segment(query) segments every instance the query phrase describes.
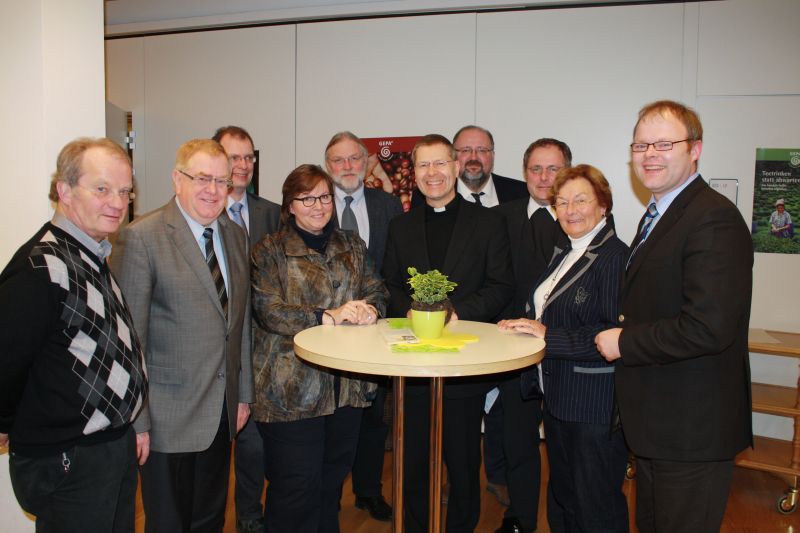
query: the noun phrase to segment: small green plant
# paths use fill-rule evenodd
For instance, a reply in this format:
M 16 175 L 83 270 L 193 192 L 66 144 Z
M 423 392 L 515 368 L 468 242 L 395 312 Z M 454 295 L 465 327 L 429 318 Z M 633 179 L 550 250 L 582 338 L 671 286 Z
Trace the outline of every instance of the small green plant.
M 407 280 L 412 289 L 412 298 L 414 301 L 429 305 L 441 302 L 447 299 L 447 293 L 452 292 L 458 283 L 449 281 L 447 276 L 435 269 L 423 274 L 418 272 L 415 267 L 408 267 L 408 273 L 411 277 Z

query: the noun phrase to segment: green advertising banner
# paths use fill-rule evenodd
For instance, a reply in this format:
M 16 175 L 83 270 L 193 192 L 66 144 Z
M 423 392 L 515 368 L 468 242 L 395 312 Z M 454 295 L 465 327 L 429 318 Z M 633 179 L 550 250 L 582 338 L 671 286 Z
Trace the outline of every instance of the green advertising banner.
M 765 253 L 783 253 L 796 254 L 800 253 L 800 236 L 794 228 L 800 213 L 800 148 L 791 149 L 773 148 L 757 148 L 756 155 L 752 227 L 754 251 Z

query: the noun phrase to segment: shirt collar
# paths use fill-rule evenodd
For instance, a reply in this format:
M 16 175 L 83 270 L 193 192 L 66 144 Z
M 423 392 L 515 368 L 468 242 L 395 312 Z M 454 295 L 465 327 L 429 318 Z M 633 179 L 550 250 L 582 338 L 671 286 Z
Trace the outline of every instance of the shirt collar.
M 365 195 L 364 191 L 364 187 L 363 182 L 360 187 L 355 191 L 351 193 L 347 193 L 338 187 L 334 187 L 334 194 L 338 205 L 339 204 L 344 205 L 346 196 L 350 196 L 353 198 L 352 205 L 358 204 L 363 200 Z
M 234 203 L 238 202 L 242 204 L 242 210 L 247 212 L 248 208 L 248 196 L 246 191 L 241 200 L 237 200 L 233 199 L 230 195 L 227 196 L 227 200 L 226 209 L 230 209 L 230 208 Z
M 496 193 L 493 181 L 493 174 L 490 174 L 489 178 L 482 189 L 478 193 L 483 192 L 482 201 L 485 199 L 487 203 L 492 203 L 496 197 Z M 473 192 L 463 181 L 460 177 L 457 180 L 457 193 L 461 195 L 465 200 L 475 203 L 475 198 L 472 196 Z
M 218 219 L 214 219 L 209 225 L 205 226 L 196 221 L 184 211 L 176 195 L 175 200 L 176 204 L 179 210 L 186 221 L 196 241 L 201 243 L 200 238 L 204 239 L 203 232 L 206 227 L 212 228 L 215 234 L 218 234 Z
M 111 253 L 112 246 L 109 241 L 105 238 L 99 242 L 93 239 L 70 220 L 62 212 L 56 211 L 51 221 L 53 225 L 61 229 L 80 242 L 84 246 L 90 250 L 103 262 Z
M 545 208 L 550 215 L 554 219 L 552 220 L 557 220 L 556 213 L 551 205 L 543 206 L 536 202 L 533 197 L 529 197 L 527 208 L 528 219 L 540 208 Z
M 659 215 L 663 215 L 678 195 L 691 183 L 697 178 L 699 177 L 699 173 L 697 172 L 690 176 L 685 182 L 675 189 L 665 194 L 657 202 L 652 194 L 648 205 L 654 201 Z

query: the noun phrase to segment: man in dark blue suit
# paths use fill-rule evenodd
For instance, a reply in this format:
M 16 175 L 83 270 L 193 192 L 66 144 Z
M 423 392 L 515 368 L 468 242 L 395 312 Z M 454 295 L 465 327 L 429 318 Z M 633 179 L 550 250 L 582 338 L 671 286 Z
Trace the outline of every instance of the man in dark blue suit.
M 417 183 L 425 198 L 425 204 L 394 219 L 390 225 L 383 270 L 390 296 L 389 316 L 406 316 L 411 303 L 408 268 L 414 267 L 423 272 L 436 268 L 458 284 L 449 298 L 459 319 L 490 322 L 508 305 L 514 290 L 508 235 L 502 215 L 464 200 L 455 190 L 459 167 L 453 145 L 442 135 L 427 135 L 418 141 L 412 153 Z M 487 384 L 483 378 L 453 378 L 446 381 L 444 392 L 442 445 L 450 486 L 446 531 L 474 531 L 480 515 L 480 427 Z M 405 459 L 404 485 L 406 533 L 428 531 L 428 468 L 430 394 L 428 380 L 421 382 L 410 379 L 406 389 L 405 414 Z
M 636 523 L 641 533 L 682 531 L 703 532 L 719 531 L 731 482 L 734 456 L 752 443 L 751 408 L 748 334 L 752 281 L 753 249 L 749 229 L 735 205 L 707 185 L 696 170 L 702 147 L 702 124 L 694 111 L 675 101 L 658 101 L 641 109 L 631 145 L 632 165 L 640 182 L 653 193 L 633 243 L 622 283 L 619 304 L 619 327 L 603 331 L 596 336 L 597 347 L 608 361 L 616 361 L 616 392 L 620 418 L 627 442 L 637 459 Z
M 336 209 L 336 218 L 341 228 L 358 233 L 367 245 L 369 255 L 380 272 L 385 251 L 389 222 L 403 212 L 400 199 L 381 190 L 364 188 L 364 182 L 368 152 L 361 139 L 347 130 L 334 135 L 329 142 L 325 152 L 325 165 L 335 184 L 334 194 Z M 387 389 L 385 380 L 380 380 L 371 406 L 363 410 L 359 439 L 352 472 L 352 484 L 356 507 L 367 510 L 375 520 L 390 521 L 392 513 L 381 492 L 381 480 L 386 439 L 389 427 L 382 420 Z
M 539 451 L 539 426 L 542 420 L 541 397 L 523 399 L 521 392 L 520 371 L 504 374 L 498 384 L 499 395 L 485 419 L 484 457 L 487 479 L 490 483 L 498 483 L 508 487 L 509 505 L 498 533 L 528 533 L 537 529 L 541 465 Z M 529 196 L 502 204 L 494 209 L 505 215 L 509 233 L 515 282 L 514 298 L 498 318 L 511 319 L 527 316 L 526 305 L 534 284 L 548 265 L 557 243 L 566 238 L 557 221 L 555 212 L 551 205 L 551 187 L 556 174 L 560 169 L 571 165 L 572 155 L 568 146 L 560 140 L 543 138 L 530 144 L 523 155 L 523 168 Z
M 233 184 L 227 199 L 226 212 L 230 218 L 245 230 L 248 234 L 251 247 L 260 241 L 263 236 L 278 230 L 280 215 L 280 205 L 246 191 L 252 179 L 256 160 L 253 140 L 246 130 L 237 126 L 226 126 L 218 129 L 212 138 L 220 143 L 227 153 L 231 167 L 231 177 Z M 264 487 L 263 448 L 262 441 L 254 422 L 251 418 L 237 437 L 235 446 L 234 459 L 236 479 L 235 492 L 236 521 L 237 533 L 259 532 L 263 530 L 263 512 L 261 504 L 261 497 Z

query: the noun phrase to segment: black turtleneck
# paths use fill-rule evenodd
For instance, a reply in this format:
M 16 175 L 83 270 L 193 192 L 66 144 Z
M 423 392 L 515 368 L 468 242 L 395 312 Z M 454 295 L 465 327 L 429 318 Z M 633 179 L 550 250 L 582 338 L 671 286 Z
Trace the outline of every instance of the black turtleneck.
M 427 246 L 431 269 L 442 270 L 448 247 L 456 222 L 458 211 L 462 200 L 460 195 L 456 194 L 454 199 L 444 206 L 444 211 L 437 211 L 429 205 L 425 204 L 425 226 Z
M 335 223 L 332 218 L 323 229 L 322 233 L 318 235 L 307 231 L 299 227 L 297 224 L 294 216 L 289 218 L 289 223 L 297 232 L 307 246 L 321 254 L 324 254 L 329 240 L 329 238 L 335 227 Z

